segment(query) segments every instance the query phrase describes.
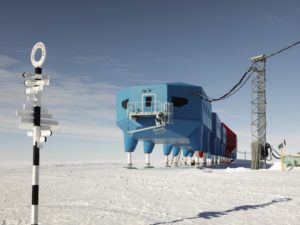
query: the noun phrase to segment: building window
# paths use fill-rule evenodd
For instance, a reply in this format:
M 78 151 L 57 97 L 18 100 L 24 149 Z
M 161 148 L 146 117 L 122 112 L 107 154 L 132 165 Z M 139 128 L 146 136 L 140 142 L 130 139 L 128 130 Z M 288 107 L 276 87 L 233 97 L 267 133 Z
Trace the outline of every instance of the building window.
M 147 96 L 145 99 L 146 103 L 146 107 L 151 107 L 152 103 L 152 97 L 151 96 Z
M 175 97 L 173 96 L 172 98 L 172 102 L 174 107 L 181 107 L 187 104 L 188 104 L 188 99 L 179 97 Z
M 123 109 L 127 109 L 128 104 L 129 100 L 130 99 L 125 99 L 127 100 L 122 101 L 122 107 Z

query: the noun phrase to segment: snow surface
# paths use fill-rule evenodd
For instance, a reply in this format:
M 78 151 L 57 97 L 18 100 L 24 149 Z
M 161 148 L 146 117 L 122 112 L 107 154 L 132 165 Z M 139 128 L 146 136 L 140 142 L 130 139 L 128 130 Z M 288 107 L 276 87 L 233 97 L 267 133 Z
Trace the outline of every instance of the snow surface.
M 285 225 L 300 225 L 300 170 L 296 169 L 284 171 L 275 168 L 257 171 L 252 171 L 239 161 L 233 164 L 218 168 L 195 169 L 190 167 L 166 168 L 159 164 L 153 169 L 144 169 L 142 164 L 136 165 L 139 169 L 126 170 L 121 163 L 103 163 L 99 162 L 87 163 L 45 163 L 41 165 L 40 190 L 39 224 L 82 225 L 91 225 L 95 224 L 115 225 L 122 224 L 129 225 L 142 224 L 153 225 L 174 224 L 178 225 L 187 224 L 224 224 L 237 225 L 242 224 Z M 1 162 L 0 169 L 0 225 L 19 224 L 30 224 L 31 196 L 31 163 L 17 163 Z

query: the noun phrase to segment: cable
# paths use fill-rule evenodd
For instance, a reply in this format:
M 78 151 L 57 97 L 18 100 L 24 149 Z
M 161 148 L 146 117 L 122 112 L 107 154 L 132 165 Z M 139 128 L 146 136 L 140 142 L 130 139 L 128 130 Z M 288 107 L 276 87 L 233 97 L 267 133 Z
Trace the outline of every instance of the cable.
M 249 79 L 252 74 L 250 73 L 253 67 L 254 63 L 252 63 L 248 70 L 247 70 L 236 84 L 226 93 L 220 97 L 218 98 L 212 98 L 201 95 L 197 93 L 195 93 L 203 99 L 207 101 L 212 102 L 226 99 L 227 98 L 228 98 L 234 94 L 244 86 L 245 84 Z
M 268 156 L 264 158 L 268 161 L 271 161 L 272 159 L 272 148 L 270 144 L 268 143 L 266 143 L 265 146 L 265 150 L 268 154 L 268 148 L 270 153 L 271 154 L 266 155 Z
M 281 159 L 281 154 L 279 154 L 276 150 L 272 148 L 272 154 L 275 158 L 280 159 Z M 274 153 L 274 151 L 277 155 L 277 158 Z
M 239 81 L 226 93 L 220 97 L 218 98 L 212 98 L 205 96 L 202 95 L 198 93 L 195 94 L 199 96 L 203 99 L 210 102 L 218 101 L 226 99 L 230 97 L 240 90 L 245 84 L 249 79 L 252 74 L 249 74 L 251 71 L 253 67 L 256 62 L 254 61 L 249 68 L 243 75 Z M 265 60 L 276 55 L 281 53 L 299 44 L 300 44 L 300 40 L 286 47 L 272 53 L 264 57 Z M 246 77 L 247 75 L 248 75 L 247 79 Z M 246 78 L 246 80 L 244 79 Z
M 296 42 L 280 50 L 276 51 L 273 53 L 266 56 L 265 59 L 272 57 L 285 51 L 299 44 L 300 44 L 300 40 Z
M 250 77 L 251 77 L 252 73 L 250 73 L 244 82 L 235 90 L 230 94 L 228 95 L 224 98 L 221 99 L 223 100 L 230 97 L 236 93 L 238 91 L 246 84 Z
M 212 102 L 226 99 L 227 98 L 228 98 L 234 94 L 239 90 L 240 90 L 240 88 L 244 86 L 244 85 L 249 79 L 251 75 L 251 74 L 249 75 L 245 81 L 246 82 L 243 82 L 246 76 L 250 72 L 250 68 L 242 77 L 239 82 L 235 85 L 234 86 L 234 87 L 225 94 L 222 96 L 218 98 L 212 99 L 210 99 L 210 102 Z
M 272 149 L 272 156 L 277 159 L 281 159 L 282 158 L 278 155 L 275 155 L 273 152 L 274 149 Z
M 265 154 L 269 155 L 269 159 L 267 155 L 266 158 L 269 162 L 270 161 L 272 160 L 272 156 L 277 159 L 281 159 L 281 155 L 273 148 L 272 147 L 269 143 L 266 143 L 265 148 Z

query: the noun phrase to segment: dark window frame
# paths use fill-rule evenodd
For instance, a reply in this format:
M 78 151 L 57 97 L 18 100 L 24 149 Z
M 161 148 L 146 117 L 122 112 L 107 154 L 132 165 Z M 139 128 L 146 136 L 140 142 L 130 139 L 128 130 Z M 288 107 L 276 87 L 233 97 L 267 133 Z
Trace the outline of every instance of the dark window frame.
M 128 98 L 122 101 L 122 107 L 123 109 L 127 109 L 128 108 L 128 104 L 129 100 Z
M 188 99 L 186 98 L 172 96 L 171 102 L 172 102 L 174 107 L 180 107 L 184 106 L 188 104 Z
M 153 98 L 152 97 L 154 96 L 145 96 L 145 106 L 147 107 L 151 107 L 152 106 Z

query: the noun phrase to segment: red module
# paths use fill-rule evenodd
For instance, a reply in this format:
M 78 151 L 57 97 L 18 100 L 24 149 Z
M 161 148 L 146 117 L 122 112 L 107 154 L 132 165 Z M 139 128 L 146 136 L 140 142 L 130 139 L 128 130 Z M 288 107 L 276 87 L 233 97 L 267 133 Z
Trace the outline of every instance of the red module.
M 226 143 L 225 152 L 224 156 L 228 158 L 231 158 L 231 155 L 233 151 L 237 148 L 237 138 L 236 134 L 226 125 L 227 124 L 221 123 L 222 125 L 226 130 Z

